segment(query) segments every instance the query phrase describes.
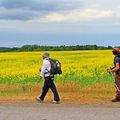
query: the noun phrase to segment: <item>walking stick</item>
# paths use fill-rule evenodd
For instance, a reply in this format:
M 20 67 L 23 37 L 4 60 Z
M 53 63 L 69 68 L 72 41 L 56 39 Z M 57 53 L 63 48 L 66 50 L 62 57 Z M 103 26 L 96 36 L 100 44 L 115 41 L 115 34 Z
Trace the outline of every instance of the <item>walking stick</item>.
M 117 89 L 120 94 L 120 91 L 118 87 L 113 78 L 111 73 L 109 73 L 110 76 L 115 85 L 115 86 Z

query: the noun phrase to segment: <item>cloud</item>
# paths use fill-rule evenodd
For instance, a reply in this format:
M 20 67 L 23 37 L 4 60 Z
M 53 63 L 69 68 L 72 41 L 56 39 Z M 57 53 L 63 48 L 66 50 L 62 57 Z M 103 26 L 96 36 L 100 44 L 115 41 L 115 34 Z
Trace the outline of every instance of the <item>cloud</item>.
M 42 17 L 44 15 L 49 15 L 51 13 L 56 11 L 57 12 L 67 10 L 71 10 L 77 8 L 81 8 L 83 4 L 82 3 L 81 1 L 77 0 L 76 1 L 76 2 L 72 0 L 56 0 L 58 1 L 51 0 L 47 1 L 49 0 L 25 0 L 27 1 L 23 0 L 1 0 L 0 3 L 0 19 L 11 20 L 30 20 L 34 18 L 35 17 Z
M 21 9 L 22 10 L 16 9 L 15 10 L 11 9 L 9 10 L 2 7 L 0 9 L 0 19 L 11 20 L 28 20 L 32 18 L 37 15 L 35 12 L 29 11 L 25 11 Z
M 89 21 L 93 19 L 103 18 L 112 17 L 113 15 L 113 11 L 109 10 L 98 10 L 99 6 L 99 4 L 93 2 L 88 4 L 87 4 L 81 0 L 75 0 L 77 1 L 71 0 L 48 0 L 26 0 L 1 0 L 0 3 L 0 19 L 9 20 L 19 20 L 33 22 L 39 22 L 43 23 L 50 22 L 74 22 L 85 21 Z M 120 14 L 119 10 L 116 14 L 117 18 L 118 16 L 119 18 Z
M 30 21 L 31 22 L 74 22 L 85 21 L 89 21 L 93 19 L 105 18 L 112 17 L 114 12 L 109 10 L 107 11 L 100 11 L 93 9 L 87 9 L 83 10 L 79 9 L 75 9 L 75 10 L 64 11 L 51 13 L 47 15 L 40 18 L 37 18 Z
M 17 8 L 17 9 L 26 7 L 27 6 L 30 4 L 29 2 L 21 0 L 1 0 L 0 3 L 0 7 L 3 7 L 7 9 L 13 9 Z
M 115 14 L 117 18 L 120 18 L 120 4 L 117 8 L 116 12 L 115 13 Z
M 0 27 L 0 31 L 15 31 L 28 32 L 41 32 L 45 33 L 45 32 L 49 33 L 54 32 L 83 32 L 91 32 L 102 31 L 103 33 L 103 29 L 107 31 L 109 31 L 111 26 L 113 27 L 113 25 L 117 26 L 119 22 L 120 14 L 120 7 L 117 1 L 113 5 L 114 1 L 112 0 L 106 7 L 105 1 L 109 2 L 109 0 L 103 1 L 105 0 L 97 0 L 99 1 L 93 0 L 86 0 L 88 1 L 80 0 L 0 0 L 0 22 L 1 26 Z
M 114 22 L 116 23 L 112 23 L 115 25 L 120 25 L 120 22 Z
M 7 9 L 22 9 L 26 10 L 41 11 L 39 10 L 46 11 L 55 11 L 64 10 L 73 9 L 77 7 L 81 7 L 83 4 L 84 3 L 78 0 L 74 1 L 75 0 L 56 0 L 58 1 L 52 0 L 43 0 L 45 1 L 41 0 L 1 0 L 0 3 L 0 7 L 3 7 Z

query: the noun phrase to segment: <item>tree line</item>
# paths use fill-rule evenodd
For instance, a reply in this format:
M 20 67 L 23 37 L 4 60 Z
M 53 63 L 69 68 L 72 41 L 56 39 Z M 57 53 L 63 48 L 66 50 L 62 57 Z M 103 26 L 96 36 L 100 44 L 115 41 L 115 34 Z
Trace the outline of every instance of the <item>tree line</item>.
M 66 51 L 81 50 L 102 50 L 113 49 L 113 47 L 111 46 L 106 47 L 104 46 L 90 45 L 80 45 L 72 46 L 74 45 L 66 46 L 65 45 L 59 46 L 47 46 L 33 45 L 25 45 L 19 48 L 17 47 L 10 48 L 8 47 L 0 47 L 0 52 L 16 52 L 31 51 Z M 119 48 L 120 48 L 120 46 L 116 46 Z

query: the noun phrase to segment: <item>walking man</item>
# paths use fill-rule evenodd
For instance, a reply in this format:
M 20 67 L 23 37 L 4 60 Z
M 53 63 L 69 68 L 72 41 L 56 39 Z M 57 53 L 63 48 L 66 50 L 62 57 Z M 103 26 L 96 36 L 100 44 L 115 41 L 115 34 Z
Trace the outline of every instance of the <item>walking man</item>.
M 50 75 L 50 72 L 49 72 L 51 68 L 51 65 L 49 59 L 50 54 L 47 52 L 46 51 L 43 55 L 42 53 L 43 61 L 42 69 L 39 69 L 40 73 L 41 71 L 40 75 L 39 80 L 41 80 L 43 76 L 45 78 L 44 85 L 43 87 L 41 96 L 39 98 L 35 98 L 36 100 L 42 103 L 49 89 L 49 87 L 52 91 L 54 95 L 54 101 L 51 101 L 51 103 L 55 104 L 59 104 L 60 103 L 60 99 L 55 85 Z
M 120 91 L 120 59 L 119 54 L 120 56 L 119 48 L 114 48 L 112 51 L 115 56 L 114 59 L 114 66 L 116 67 L 112 68 L 109 68 L 111 69 L 107 70 L 108 73 L 113 72 L 115 72 L 115 82 L 117 86 L 119 89 Z M 112 102 L 120 102 L 120 93 L 117 89 L 116 91 L 116 95 L 115 99 L 112 100 Z

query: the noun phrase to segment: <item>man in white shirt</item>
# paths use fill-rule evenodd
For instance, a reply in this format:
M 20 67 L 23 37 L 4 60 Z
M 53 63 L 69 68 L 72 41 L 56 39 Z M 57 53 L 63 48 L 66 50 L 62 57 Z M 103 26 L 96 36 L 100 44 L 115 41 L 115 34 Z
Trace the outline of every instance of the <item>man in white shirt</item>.
M 41 73 L 40 72 L 40 76 L 39 80 L 41 80 L 43 76 L 44 78 L 45 76 L 45 79 L 42 93 L 40 97 L 39 98 L 35 98 L 37 101 L 42 102 L 43 102 L 44 99 L 49 89 L 50 88 L 54 94 L 54 101 L 51 101 L 51 103 L 55 104 L 59 104 L 60 103 L 60 99 L 55 85 L 53 81 L 54 80 L 51 80 L 50 74 L 49 70 L 50 72 L 51 66 L 49 59 L 50 54 L 47 52 L 46 51 L 43 55 L 42 53 L 43 61 L 42 69 L 39 69 L 39 70 Z

